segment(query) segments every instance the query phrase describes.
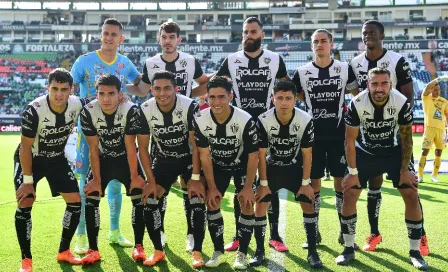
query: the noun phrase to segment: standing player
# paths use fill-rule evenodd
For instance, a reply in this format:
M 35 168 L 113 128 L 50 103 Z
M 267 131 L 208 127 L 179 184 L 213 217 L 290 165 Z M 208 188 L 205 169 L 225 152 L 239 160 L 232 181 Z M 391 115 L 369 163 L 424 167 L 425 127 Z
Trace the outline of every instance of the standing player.
M 442 152 L 445 147 L 446 129 L 448 110 L 448 100 L 440 96 L 440 92 L 439 79 L 434 79 L 426 86 L 422 94 L 422 98 L 424 114 L 424 123 L 425 127 L 422 146 L 422 154 L 419 161 L 418 180 L 419 182 L 423 182 L 423 172 L 426 162 L 426 157 L 434 142 L 435 147 L 435 156 L 433 172 L 431 178 L 432 182 L 439 182 L 437 177 L 441 163 L 441 156 Z
M 132 224 L 134 232 L 135 246 L 132 255 L 133 259 L 144 261 L 146 257 L 143 248 L 144 225 L 143 216 L 143 206 L 141 202 L 141 196 L 144 183 L 143 172 L 138 166 L 135 144 L 135 139 L 138 127 L 138 107 L 131 102 L 119 103 L 123 96 L 120 80 L 115 75 L 105 74 L 96 81 L 97 99 L 86 105 L 81 112 L 80 118 L 83 133 L 88 143 L 91 166 L 88 177 L 88 184 L 85 185 L 84 190 L 86 197 L 85 216 L 89 246 L 87 253 L 82 259 L 82 265 L 90 264 L 100 260 L 100 254 L 98 248 L 98 235 L 100 227 L 100 216 L 99 203 L 105 189 L 110 181 L 116 179 L 126 187 L 126 194 L 132 199 Z
M 124 41 L 124 37 L 122 33 L 123 26 L 117 19 L 109 18 L 104 21 L 101 34 L 101 48 L 93 52 L 80 56 L 73 65 L 71 72 L 73 76 L 76 87 L 79 86 L 81 97 L 93 96 L 96 92 L 95 85 L 96 80 L 101 76 L 107 74 L 111 74 L 117 76 L 122 83 L 122 92 L 126 91 L 126 84 L 128 81 L 137 83 L 139 79 L 139 74 L 136 68 L 127 57 L 117 53 L 119 45 Z M 121 211 L 122 199 L 121 188 L 122 184 L 116 180 L 112 180 L 108 186 L 108 201 L 110 209 L 110 224 L 109 241 L 127 247 L 132 247 L 133 243 L 124 238 L 119 229 L 119 220 Z M 81 131 L 80 123 L 78 129 L 78 146 L 75 172 L 80 174 L 80 189 L 82 204 L 85 208 L 85 196 L 83 192 L 83 188 L 86 182 L 89 165 L 89 149 L 85 138 Z M 78 237 L 75 252 L 79 255 L 87 252 L 87 246 L 84 216 L 83 211 L 78 229 Z
M 312 150 L 313 154 L 313 162 L 311 170 L 311 183 L 314 190 L 315 198 L 314 206 L 316 215 L 319 216 L 320 204 L 320 198 L 321 180 L 325 175 L 325 169 L 328 164 L 330 174 L 334 177 L 334 186 L 336 198 L 336 208 L 340 222 L 343 196 L 341 184 L 346 170 L 346 161 L 344 148 L 345 130 L 343 118 L 345 110 L 345 91 L 349 90 L 354 93 L 358 93 L 356 79 L 348 64 L 331 58 L 331 50 L 333 46 L 333 41 L 332 34 L 324 29 L 318 29 L 313 33 L 311 46 L 313 51 L 315 60 L 300 67 L 296 70 L 293 80 L 300 95 L 299 98 L 305 102 L 306 110 L 313 118 L 315 129 L 315 143 Z M 341 222 L 341 228 L 339 238 L 339 242 L 343 245 L 342 228 Z M 317 243 L 321 243 L 321 236 L 318 229 Z M 305 243 L 303 247 L 309 246 Z
M 204 265 L 202 254 L 202 246 L 205 233 L 205 205 L 201 199 L 205 198 L 205 185 L 200 180 L 200 165 L 198 151 L 195 144 L 193 126 L 193 116 L 197 109 L 197 105 L 190 98 L 177 94 L 178 88 L 175 84 L 175 75 L 168 71 L 158 71 L 153 75 L 151 89 L 153 97 L 141 105 L 141 118 L 140 123 L 141 129 L 138 136 L 140 158 L 148 180 L 150 190 L 144 192 L 144 198 L 148 198 L 151 192 L 156 192 L 145 206 L 145 219 L 155 250 L 153 255 L 144 262 L 145 265 L 154 265 L 158 262 L 163 260 L 165 256 L 162 245 L 160 231 L 162 221 L 159 203 L 161 197 L 170 190 L 171 186 L 180 174 L 187 183 L 189 190 L 188 202 L 191 208 L 187 216 L 193 233 L 194 245 L 192 249 L 193 267 L 198 268 Z M 155 148 L 151 159 L 149 152 L 150 134 Z
M 354 247 L 354 241 L 356 230 L 357 215 L 356 204 L 362 189 L 366 187 L 368 181 L 373 177 L 382 176 L 385 172 L 391 177 L 394 187 L 398 189 L 405 203 L 405 218 L 410 246 L 409 256 L 414 267 L 425 271 L 428 267 L 420 253 L 419 248 L 422 232 L 422 213 L 418 199 L 417 178 L 409 169 L 413 145 L 412 134 L 412 107 L 406 97 L 392 87 L 389 70 L 377 67 L 368 72 L 368 90 L 365 90 L 351 100 L 346 118 L 346 150 L 349 174 L 345 177 L 342 184 L 344 191 L 342 214 L 343 233 L 345 244 L 345 249 L 336 259 L 337 265 L 346 265 L 355 258 Z
M 158 41 L 161 47 L 162 53 L 147 59 L 144 65 L 142 79 L 138 85 L 134 86 L 130 85 L 134 92 L 144 96 L 148 93 L 151 83 L 152 78 L 157 71 L 170 71 L 175 75 L 176 81 L 176 85 L 179 88 L 178 93 L 190 98 L 200 96 L 206 94 L 206 85 L 210 78 L 204 73 L 198 60 L 193 56 L 184 52 L 180 52 L 176 49 L 181 43 L 182 39 L 180 36 L 180 27 L 174 22 L 170 21 L 162 24 L 159 29 L 159 34 Z M 193 230 L 189 220 L 187 217 L 187 236 L 186 251 L 193 251 Z M 188 215 L 191 211 L 187 191 L 187 187 L 185 182 L 181 177 L 181 185 L 183 192 L 185 214 Z M 166 207 L 166 196 L 163 196 L 161 200 L 159 201 L 162 215 L 162 227 L 161 227 L 163 243 L 164 245 L 164 218 Z M 200 85 L 192 89 L 193 81 Z M 170 193 L 167 190 L 166 194 Z
M 272 192 L 276 192 L 283 188 L 290 190 L 295 196 L 297 201 L 306 196 L 309 200 L 315 199 L 310 177 L 312 156 L 312 149 L 314 138 L 312 118 L 309 114 L 294 107 L 297 97 L 297 91 L 293 82 L 287 81 L 279 81 L 273 89 L 273 98 L 274 108 L 259 116 L 258 125 L 260 137 L 259 160 L 259 168 L 260 182 L 255 197 L 257 201 L 255 215 L 254 235 L 257 243 L 257 248 L 250 262 L 251 266 L 262 265 L 265 258 L 264 243 L 264 238 L 266 226 L 266 212 L 269 205 L 269 198 Z M 316 250 L 317 216 L 311 201 L 309 203 L 301 202 L 304 220 L 304 224 L 308 245 L 308 262 L 311 268 L 322 268 L 322 263 Z
M 36 196 L 35 190 L 38 182 L 45 177 L 49 184 L 53 196 L 61 195 L 67 204 L 63 219 L 63 227 L 57 260 L 74 264 L 81 264 L 80 259 L 74 256 L 69 249 L 71 241 L 79 222 L 81 210 L 81 200 L 77 181 L 69 164 L 64 155 L 64 149 L 71 132 L 75 125 L 82 107 L 85 102 L 77 97 L 71 95 L 73 84 L 73 79 L 69 72 L 64 69 L 58 68 L 49 73 L 48 79 L 47 94 L 36 99 L 27 106 L 22 117 L 22 125 L 21 142 L 14 156 L 15 171 L 14 180 L 18 205 L 15 215 L 15 226 L 22 257 L 22 265 L 20 271 L 27 272 L 32 271 L 31 236 L 32 225 L 31 212 Z
M 199 151 L 201 164 L 207 183 L 207 215 L 209 232 L 214 246 L 214 253 L 210 260 L 206 263 L 206 267 L 216 267 L 225 262 L 224 257 L 224 242 L 223 238 L 224 228 L 224 223 L 220 208 L 222 199 L 229 185 L 232 176 L 238 192 L 238 199 L 241 210 L 241 214 L 238 220 L 238 231 L 240 239 L 239 249 L 233 267 L 235 269 L 246 269 L 248 265 L 246 261 L 246 256 L 254 225 L 254 199 L 253 184 L 256 173 L 258 161 L 258 134 L 255 123 L 248 113 L 229 104 L 232 99 L 232 84 L 226 77 L 216 76 L 207 85 L 210 108 L 198 112 L 195 119 L 195 137 Z
M 391 74 L 391 78 L 392 86 L 400 92 L 407 98 L 409 103 L 413 106 L 414 97 L 414 93 L 410 67 L 404 57 L 399 54 L 383 48 L 382 41 L 385 37 L 384 32 L 384 27 L 380 22 L 373 20 L 369 20 L 364 23 L 362 29 L 362 38 L 367 50 L 350 60 L 350 65 L 357 79 L 360 90 L 367 89 L 368 71 L 373 68 L 378 67 L 387 69 Z M 362 248 L 366 251 L 374 251 L 382 239 L 378 226 L 380 208 L 382 201 L 381 188 L 384 178 L 380 175 L 369 180 L 367 205 L 369 221 L 371 228 L 371 233 L 366 239 L 366 243 Z M 421 244 L 421 251 L 423 255 L 429 254 L 429 249 L 425 231 L 423 227 L 423 234 Z M 409 166 L 411 171 L 415 172 L 413 156 Z
M 261 43 L 265 36 L 263 29 L 263 25 L 258 18 L 250 17 L 245 20 L 243 24 L 242 43 L 244 49 L 228 56 L 223 63 L 218 72 L 217 75 L 230 77 L 233 85 L 233 102 L 237 107 L 246 111 L 255 119 L 262 113 L 271 108 L 271 93 L 276 79 L 289 79 L 283 59 L 276 53 L 261 48 Z M 271 208 L 268 212 L 270 225 L 270 239 L 269 243 L 275 250 L 282 251 L 287 251 L 288 249 L 279 235 L 278 230 L 279 204 L 278 193 L 274 193 L 271 199 Z M 238 224 L 236 224 L 236 235 L 231 243 L 224 248 L 229 251 L 235 250 L 239 247 L 238 228 Z M 235 191 L 234 201 L 235 219 L 237 223 L 240 211 L 237 196 L 239 191 Z

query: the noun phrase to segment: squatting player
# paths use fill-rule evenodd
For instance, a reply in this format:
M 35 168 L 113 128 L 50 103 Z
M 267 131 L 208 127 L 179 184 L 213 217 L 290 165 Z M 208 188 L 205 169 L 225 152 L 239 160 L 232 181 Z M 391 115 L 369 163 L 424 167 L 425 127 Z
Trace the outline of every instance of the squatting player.
M 80 111 L 87 100 L 72 96 L 73 78 L 67 70 L 59 68 L 49 72 L 48 79 L 47 94 L 37 98 L 29 104 L 23 112 L 22 123 L 21 142 L 14 156 L 14 182 L 18 205 L 15 215 L 15 225 L 22 256 L 22 263 L 20 271 L 27 272 L 32 271 L 31 236 L 32 225 L 31 212 L 36 196 L 35 190 L 38 182 L 45 177 L 49 184 L 53 196 L 61 195 L 66 203 L 66 208 L 62 222 L 62 233 L 57 260 L 74 264 L 80 264 L 81 260 L 73 255 L 69 249 L 71 241 L 79 222 L 81 211 L 81 200 L 77 181 L 69 164 L 64 154 L 64 149 L 71 132 L 77 121 Z
M 421 255 L 419 248 L 422 232 L 422 213 L 418 199 L 417 179 L 415 175 L 409 168 L 413 148 L 412 131 L 412 107 L 406 97 L 392 87 L 389 70 L 377 67 L 370 70 L 368 74 L 368 88 L 353 98 L 349 105 L 346 117 L 346 153 L 349 171 L 342 184 L 344 191 L 342 214 L 343 233 L 345 244 L 345 249 L 336 259 L 337 265 L 346 265 L 355 258 L 354 247 L 354 240 L 356 231 L 357 215 L 356 204 L 362 189 L 366 187 L 369 180 L 387 173 L 392 180 L 394 187 L 398 189 L 405 203 L 405 219 L 410 245 L 409 257 L 414 267 L 425 271 L 428 267 Z
M 233 87 L 233 102 L 239 108 L 247 112 L 255 119 L 262 113 L 271 108 L 271 99 L 273 86 L 276 79 L 289 79 L 284 61 L 278 54 L 271 51 L 262 49 L 261 44 L 265 36 L 263 29 L 263 25 L 258 18 L 250 17 L 245 20 L 243 24 L 242 42 L 243 50 L 239 51 L 228 56 L 224 61 L 216 75 L 231 77 Z M 268 212 L 270 227 L 270 239 L 269 243 L 275 250 L 282 251 L 287 251 L 288 249 L 282 240 L 278 232 L 279 204 L 278 194 L 274 193 L 271 199 L 271 208 Z M 229 251 L 237 250 L 239 243 L 238 230 L 236 235 L 231 243 L 227 244 L 225 249 Z M 235 222 L 238 222 L 239 214 L 239 206 L 237 198 L 238 193 L 236 190 L 234 198 Z
M 195 137 L 199 151 L 201 164 L 207 183 L 207 218 L 209 231 L 214 247 L 214 252 L 211 258 L 204 266 L 209 267 L 216 267 L 225 262 L 224 255 L 224 242 L 223 238 L 224 228 L 224 223 L 220 208 L 222 199 L 229 185 L 231 179 L 233 176 L 234 184 L 238 191 L 238 199 L 241 210 L 241 214 L 238 220 L 238 231 L 240 239 L 239 249 L 233 267 L 235 269 L 246 269 L 248 265 L 246 261 L 246 256 L 253 230 L 254 222 L 254 199 L 253 184 L 256 173 L 258 161 L 258 135 L 255 122 L 248 113 L 228 104 L 232 99 L 232 84 L 226 77 L 216 76 L 207 85 L 210 108 L 197 112 L 195 119 Z
M 266 213 L 269 203 L 270 192 L 276 192 L 284 187 L 296 195 L 296 200 L 300 201 L 300 197 L 305 197 L 310 200 L 309 203 L 301 202 L 304 220 L 304 224 L 308 245 L 308 262 L 311 268 L 322 268 L 322 263 L 316 250 L 317 218 L 312 202 L 314 194 L 310 179 L 312 156 L 312 149 L 314 138 L 312 118 L 308 113 L 294 107 L 297 97 L 297 91 L 293 82 L 287 81 L 279 81 L 273 89 L 273 102 L 275 107 L 259 116 L 258 127 L 260 136 L 259 163 L 258 171 L 260 179 L 255 197 L 256 203 L 254 231 L 257 247 L 254 255 L 250 261 L 251 266 L 260 266 L 265 258 L 264 245 L 264 238 L 266 226 Z

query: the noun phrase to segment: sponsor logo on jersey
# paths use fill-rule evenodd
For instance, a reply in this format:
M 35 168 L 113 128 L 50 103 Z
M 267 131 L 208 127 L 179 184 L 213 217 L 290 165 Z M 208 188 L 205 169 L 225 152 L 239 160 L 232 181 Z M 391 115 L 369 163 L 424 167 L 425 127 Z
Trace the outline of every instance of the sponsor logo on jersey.
M 124 127 L 118 127 L 108 128 L 103 126 L 97 129 L 98 135 L 103 136 L 109 136 L 113 135 L 117 133 L 121 133 L 120 134 L 124 133 Z
M 152 116 L 150 121 L 159 121 L 157 120 L 159 119 L 154 116 Z
M 274 131 L 278 130 L 276 127 L 272 126 L 271 125 L 270 131 Z
M 207 126 L 206 125 L 205 131 L 210 131 L 213 129 L 211 127 Z
M 266 104 L 264 103 L 257 103 L 255 98 L 241 98 L 242 108 L 242 109 L 251 108 L 262 108 L 266 107 Z
M 359 62 L 356 67 L 357 68 L 362 68 L 362 66 Z
M 236 146 L 240 145 L 240 139 L 236 138 L 227 138 L 215 137 L 211 136 L 213 137 L 209 137 L 209 140 L 210 144 L 228 145 Z
M 394 115 L 396 112 L 396 107 L 391 106 L 386 109 L 389 114 L 390 115 Z
M 155 64 L 154 65 L 152 69 L 156 69 L 161 68 Z
M 50 121 L 46 116 L 43 121 L 44 122 L 50 122 Z
M 328 114 L 327 109 L 314 109 L 313 118 L 316 119 L 322 119 L 337 118 L 337 114 L 335 113 L 329 113 Z
M 237 123 L 233 123 L 230 127 L 230 130 L 233 131 L 231 132 L 235 134 L 237 133 L 239 129 L 239 125 Z
M 395 126 L 396 124 L 395 120 L 393 119 L 394 118 L 385 120 L 377 121 L 373 120 L 375 119 L 366 119 L 366 121 L 364 123 L 364 128 L 366 129 L 370 129 L 370 128 L 374 129 L 383 128 L 391 128 Z
M 306 75 L 308 75 L 313 74 L 311 72 L 307 70 L 305 74 Z
M 154 127 L 154 131 L 156 135 L 161 135 L 171 133 L 182 132 L 186 131 L 186 129 L 185 125 L 181 122 L 177 123 L 179 124 L 175 124 L 167 127 Z
M 297 136 L 298 135 L 292 135 L 288 138 L 282 138 L 277 135 L 272 135 L 272 136 L 269 141 L 272 145 L 281 145 L 296 146 L 299 144 L 299 140 Z
M 68 133 L 72 130 L 73 126 L 73 121 L 70 122 L 64 126 L 60 127 L 54 127 L 48 126 L 44 128 L 42 128 L 39 134 L 43 137 L 45 137 L 49 135 L 64 133 Z
M 104 120 L 98 117 L 97 120 L 98 124 L 100 122 L 104 122 Z
M 233 62 L 236 63 L 243 63 L 238 59 L 237 59 Z
M 331 78 L 329 79 L 322 79 L 324 80 L 318 79 L 311 79 L 307 81 L 307 86 L 310 91 L 315 87 L 322 86 L 329 86 L 333 85 L 334 86 L 338 86 L 338 90 L 340 88 L 342 88 L 342 79 L 338 78 Z
M 271 70 L 269 69 L 265 69 L 268 67 L 263 68 L 253 69 L 239 67 L 236 71 L 236 76 L 242 78 L 240 77 L 247 76 L 266 76 L 270 78 L 271 78 Z
M 367 116 L 372 115 L 370 113 L 364 110 L 363 116 Z

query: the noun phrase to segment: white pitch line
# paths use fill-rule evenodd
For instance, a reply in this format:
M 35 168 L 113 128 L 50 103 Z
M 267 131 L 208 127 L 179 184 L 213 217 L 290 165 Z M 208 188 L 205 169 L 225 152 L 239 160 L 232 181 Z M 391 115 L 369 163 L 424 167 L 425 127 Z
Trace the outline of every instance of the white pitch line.
M 280 236 L 283 238 L 283 241 L 286 241 L 286 229 L 287 217 L 286 213 L 287 199 L 287 189 L 282 189 L 278 192 L 279 196 L 279 223 L 278 227 Z M 269 258 L 268 267 L 268 271 L 274 271 L 276 272 L 285 271 L 284 265 L 283 267 L 284 261 L 285 253 L 278 252 L 271 247 Z

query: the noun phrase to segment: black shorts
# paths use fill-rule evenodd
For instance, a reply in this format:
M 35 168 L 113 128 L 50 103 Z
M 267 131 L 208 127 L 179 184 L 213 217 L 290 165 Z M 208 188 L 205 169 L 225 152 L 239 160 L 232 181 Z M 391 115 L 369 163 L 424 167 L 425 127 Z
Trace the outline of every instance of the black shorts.
M 246 168 L 237 169 L 231 170 L 224 170 L 215 165 L 213 165 L 213 172 L 216 186 L 219 191 L 222 195 L 224 198 L 224 195 L 230 183 L 230 181 L 233 177 L 235 187 L 235 191 L 241 192 L 240 191 L 242 190 L 245 183 L 246 177 Z
M 397 149 L 389 156 L 377 156 L 366 153 L 357 148 L 356 151 L 356 163 L 358 171 L 358 175 L 360 183 L 362 188 L 367 188 L 367 183 L 371 177 L 382 176 L 385 172 L 388 176 L 393 183 L 394 188 L 406 188 L 408 187 L 399 187 L 400 176 L 401 162 L 401 149 Z
M 181 176 L 183 180 L 187 183 L 189 179 L 191 179 L 192 172 L 193 168 L 192 163 L 189 162 L 176 164 L 177 163 L 170 163 L 154 160 L 152 168 L 156 183 L 165 189 L 166 193 L 170 191 L 172 184 L 176 182 L 179 176 Z
M 129 196 L 131 195 L 129 191 L 130 187 L 131 179 L 129 164 L 126 156 L 121 156 L 116 158 L 100 158 L 100 165 L 101 185 L 103 193 L 103 197 L 106 188 L 110 181 L 116 179 L 125 186 L 126 190 L 126 195 Z M 138 175 L 145 179 L 142 168 L 138 163 Z M 93 178 L 93 174 L 90 168 L 89 171 L 87 180 L 89 181 Z
M 319 179 L 325 176 L 325 169 L 327 166 L 331 176 L 336 177 L 344 177 L 346 172 L 347 166 L 346 158 L 345 153 L 345 145 L 344 140 L 316 140 L 313 145 L 312 152 L 312 158 L 311 179 Z
M 44 177 L 47 179 L 53 197 L 60 195 L 60 193 L 79 193 L 78 183 L 70 165 L 65 157 L 57 157 L 59 158 L 49 159 L 33 158 L 32 163 L 32 174 L 34 182 L 34 188 L 36 192 L 37 183 Z M 14 157 L 14 183 L 16 192 L 23 182 L 23 172 L 18 155 Z

